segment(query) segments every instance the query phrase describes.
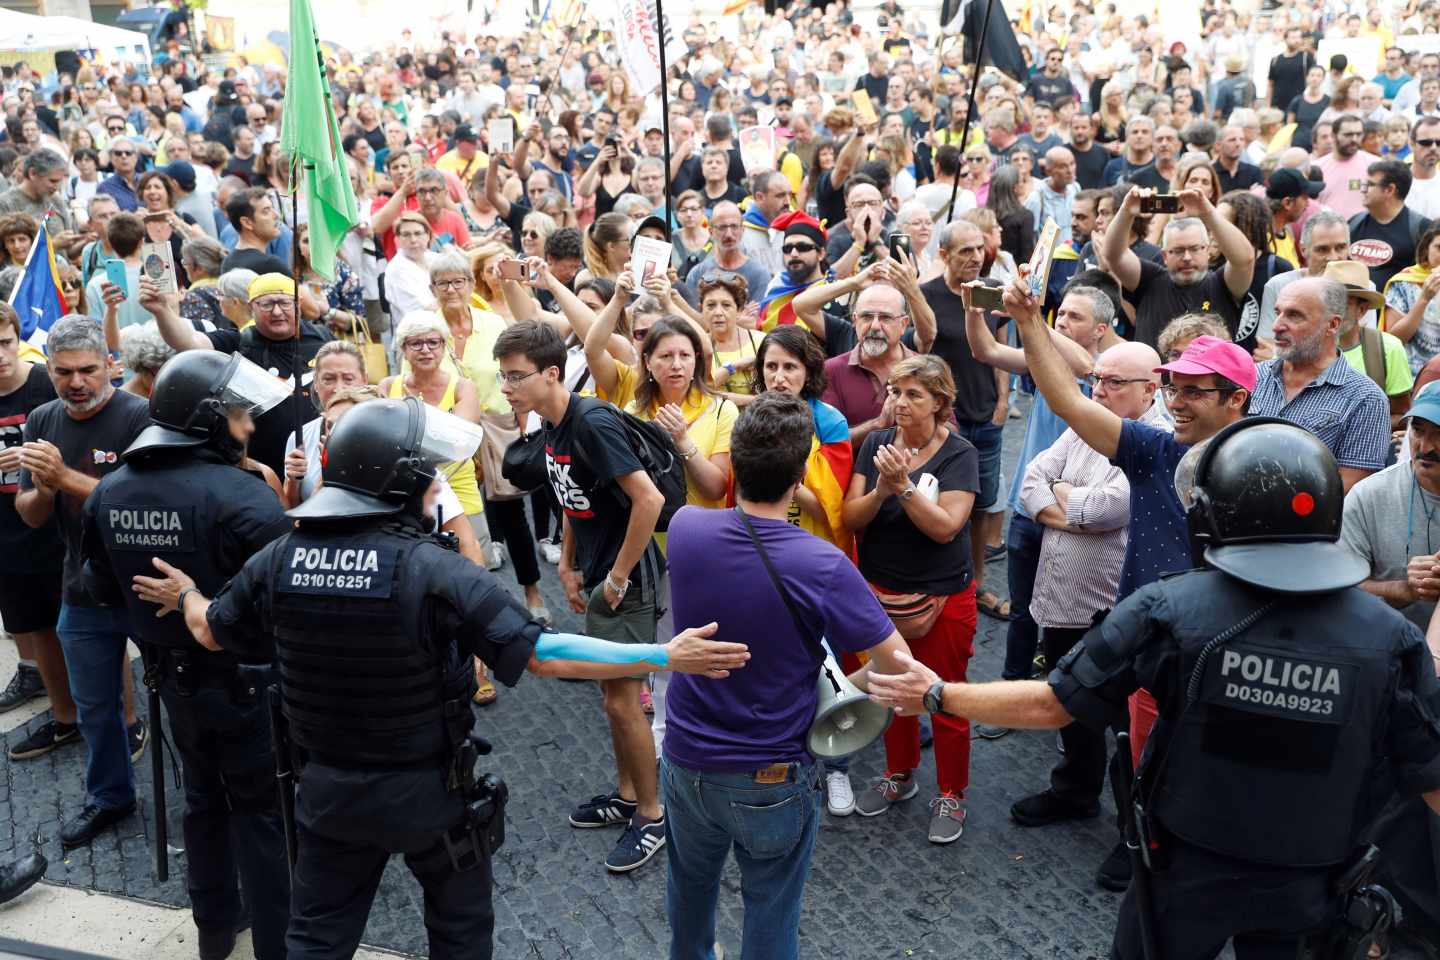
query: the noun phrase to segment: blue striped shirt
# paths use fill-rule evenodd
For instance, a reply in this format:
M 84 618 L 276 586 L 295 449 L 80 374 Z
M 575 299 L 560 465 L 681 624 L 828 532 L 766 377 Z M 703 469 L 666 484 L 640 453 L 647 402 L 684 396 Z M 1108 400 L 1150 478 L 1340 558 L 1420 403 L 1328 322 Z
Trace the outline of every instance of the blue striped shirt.
M 1250 403 L 1250 414 L 1281 417 L 1311 431 L 1329 447 L 1341 467 L 1375 471 L 1383 468 L 1387 462 L 1390 437 L 1389 402 L 1382 390 L 1365 374 L 1355 370 L 1338 354 L 1323 373 L 1287 402 L 1282 360 L 1278 359 L 1259 365 L 1256 389 Z

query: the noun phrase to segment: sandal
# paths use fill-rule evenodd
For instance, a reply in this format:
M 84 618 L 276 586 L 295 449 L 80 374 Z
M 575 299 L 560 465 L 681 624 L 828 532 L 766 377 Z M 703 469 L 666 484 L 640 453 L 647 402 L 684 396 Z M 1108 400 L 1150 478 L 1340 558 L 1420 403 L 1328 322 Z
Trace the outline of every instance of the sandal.
M 472 698 L 473 702 L 477 705 L 487 705 L 496 701 L 498 694 L 495 686 L 492 680 L 487 676 L 479 681 L 476 691 Z
M 1008 599 L 1002 600 L 993 592 L 986 590 L 981 590 L 976 597 L 977 608 L 980 612 L 995 619 L 1003 621 L 1013 621 L 1015 617 Z

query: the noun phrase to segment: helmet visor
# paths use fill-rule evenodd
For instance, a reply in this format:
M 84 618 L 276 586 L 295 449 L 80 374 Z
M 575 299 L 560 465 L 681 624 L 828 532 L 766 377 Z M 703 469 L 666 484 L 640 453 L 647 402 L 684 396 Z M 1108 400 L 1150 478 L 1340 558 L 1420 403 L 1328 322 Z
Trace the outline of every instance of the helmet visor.
M 1183 508 L 1188 511 L 1194 504 L 1197 471 L 1200 461 L 1213 436 L 1192 446 L 1182 457 L 1176 468 L 1173 482 L 1173 486 Z
M 221 389 L 219 399 L 227 406 L 246 409 L 252 417 L 257 418 L 280 404 L 292 394 L 287 383 L 270 374 L 258 365 L 237 354 L 233 357 L 238 362 L 225 384 Z
M 483 432 L 480 426 L 449 413 L 441 411 L 427 404 L 423 407 L 424 419 L 423 431 L 415 454 L 433 465 L 470 459 L 478 449 L 483 438 Z

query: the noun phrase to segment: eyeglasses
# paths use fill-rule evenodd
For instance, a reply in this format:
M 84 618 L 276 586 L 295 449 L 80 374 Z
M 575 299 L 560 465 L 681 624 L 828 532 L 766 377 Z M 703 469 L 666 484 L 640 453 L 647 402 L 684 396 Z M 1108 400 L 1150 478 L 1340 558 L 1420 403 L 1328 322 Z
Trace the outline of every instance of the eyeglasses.
M 437 187 L 432 187 L 428 188 L 420 188 L 415 192 L 419 195 L 436 195 L 444 192 L 443 188 Z
M 782 253 L 786 255 L 797 253 L 804 254 L 812 252 L 818 249 L 817 245 L 805 243 L 798 243 L 796 244 L 789 244 L 782 246 Z
M 251 302 L 251 308 L 261 313 L 267 313 L 279 310 L 283 312 L 294 312 L 294 299 L 287 297 L 257 299 Z
M 404 349 L 408 351 L 421 352 L 437 352 L 444 347 L 444 340 L 436 338 L 428 339 L 408 339 L 403 345 Z
M 522 230 L 521 236 L 525 238 L 537 239 L 541 237 L 541 233 L 536 230 Z
M 1172 384 L 1166 384 L 1161 387 L 1161 392 L 1167 401 L 1174 401 L 1177 397 L 1182 398 L 1187 403 L 1195 403 L 1200 401 L 1208 394 L 1216 394 L 1229 395 L 1239 388 L 1227 387 L 1221 387 L 1203 388 L 1191 386 L 1179 386 Z
M 124 129 L 123 125 L 106 126 L 107 133 L 118 134 L 122 133 Z
M 137 155 L 135 150 L 116 150 L 112 149 L 110 153 L 112 157 L 133 157 Z
M 876 322 L 884 323 L 904 319 L 904 314 L 898 314 L 879 312 L 867 312 L 854 315 L 857 324 L 866 324 Z
M 880 207 L 884 204 L 883 200 L 877 199 L 872 200 L 861 200 L 849 201 L 847 204 L 847 209 L 865 209 L 871 207 Z
M 537 369 L 523 374 L 516 372 L 507 373 L 504 371 L 497 371 L 496 376 L 497 383 L 502 387 L 508 384 L 513 387 L 517 386 L 529 378 L 541 372 Z
M 1427 139 L 1417 139 L 1414 141 L 1417 146 L 1424 148 L 1432 148 L 1440 146 L 1440 139 L 1425 138 Z
M 1208 245 L 1190 245 L 1188 246 L 1178 246 L 1169 248 L 1164 252 L 1168 255 L 1173 255 L 1177 257 L 1182 257 L 1187 255 L 1196 256 L 1208 255 L 1209 249 Z
M 1147 378 L 1124 378 L 1112 376 L 1103 376 L 1091 373 L 1086 379 L 1088 384 L 1093 388 L 1103 384 L 1107 390 L 1119 390 L 1131 383 L 1143 383 L 1148 382 Z
M 468 284 L 472 282 L 470 278 L 455 278 L 457 279 L 439 280 L 433 281 L 433 285 L 438 289 L 447 290 L 457 290 L 462 289 Z

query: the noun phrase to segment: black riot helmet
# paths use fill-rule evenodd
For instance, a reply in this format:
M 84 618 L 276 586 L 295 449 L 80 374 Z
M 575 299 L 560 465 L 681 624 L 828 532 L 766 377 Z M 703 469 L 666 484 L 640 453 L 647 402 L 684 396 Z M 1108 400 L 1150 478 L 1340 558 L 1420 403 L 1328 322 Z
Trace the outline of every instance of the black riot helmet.
M 296 519 L 342 519 L 396 514 L 408 508 L 418 510 L 421 500 L 435 478 L 438 463 L 469 460 L 478 448 L 483 434 L 478 426 L 425 404 L 413 397 L 402 400 L 371 400 L 356 405 L 337 422 L 325 442 L 322 457 L 322 487 L 307 501 L 286 514 Z
M 184 350 L 167 361 L 156 376 L 148 404 L 152 422 L 123 454 L 127 460 L 158 449 L 213 446 L 237 464 L 243 455 L 243 445 L 231 435 L 228 422 L 231 412 L 241 408 L 256 418 L 282 402 L 290 394 L 285 383 L 242 356 L 207 350 Z
M 1366 563 L 1339 543 L 1345 491 L 1333 453 L 1312 433 L 1288 421 L 1271 417 L 1251 417 L 1235 422 L 1216 434 L 1204 449 L 1195 468 L 1193 498 L 1188 517 L 1192 534 L 1203 548 L 1204 562 L 1242 581 L 1283 594 L 1315 594 L 1331 592 L 1358 584 L 1370 573 Z

